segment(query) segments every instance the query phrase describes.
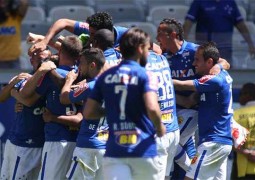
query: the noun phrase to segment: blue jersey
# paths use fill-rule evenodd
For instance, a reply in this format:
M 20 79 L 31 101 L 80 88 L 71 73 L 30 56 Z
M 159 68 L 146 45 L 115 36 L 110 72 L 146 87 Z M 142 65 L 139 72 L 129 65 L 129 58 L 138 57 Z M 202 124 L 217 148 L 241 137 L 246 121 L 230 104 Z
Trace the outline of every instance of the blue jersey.
M 39 147 L 43 147 L 44 141 L 44 122 L 42 116 L 44 110 L 45 104 L 45 99 L 41 98 L 32 106 L 30 107 L 23 105 L 23 109 L 21 112 L 17 112 L 16 115 L 15 121 L 14 121 L 10 131 L 9 140 L 14 144 L 18 146 L 25 147 L 31 147 L 35 148 Z M 26 82 L 26 80 L 22 80 L 22 81 L 16 84 L 15 87 L 18 90 L 22 89 Z
M 157 76 L 158 80 L 158 101 L 162 115 L 162 121 L 166 127 L 166 132 L 172 132 L 178 129 L 179 129 L 176 112 L 175 97 L 174 89 L 171 76 L 171 70 L 168 63 L 167 59 L 163 55 L 159 55 L 152 51 L 151 50 L 147 59 L 146 69 L 153 72 Z
M 231 118 L 233 114 L 232 103 L 232 80 L 227 71 L 223 70 L 217 75 L 206 75 L 199 79 L 193 81 L 196 88 L 200 95 L 200 99 L 198 119 L 199 133 L 199 144 L 208 141 L 224 144 L 232 145 L 231 129 L 230 124 Z
M 106 151 L 105 156 L 110 157 L 117 157 L 121 158 L 132 157 L 153 157 L 157 155 L 157 151 L 155 139 L 155 129 L 152 122 L 148 118 L 143 98 L 143 94 L 149 91 L 157 92 L 158 88 L 156 79 L 151 72 L 148 72 L 136 62 L 131 60 L 125 60 L 120 62 L 120 64 L 111 68 L 101 75 L 97 81 L 90 97 L 100 103 L 105 102 L 106 116 L 109 127 L 109 137 L 106 146 Z
M 218 1 L 214 0 L 194 0 L 187 14 L 186 18 L 192 21 L 197 21 L 196 32 L 196 38 L 198 42 L 203 42 L 212 41 L 216 42 L 218 48 L 225 47 L 230 47 L 232 43 L 232 35 L 234 26 L 239 22 L 244 20 L 240 13 L 235 1 L 236 0 L 222 0 Z
M 83 22 L 76 21 L 74 27 L 74 34 L 77 35 L 81 35 L 82 33 L 87 34 L 89 34 L 89 25 L 87 23 Z M 119 45 L 120 39 L 124 33 L 128 30 L 128 28 L 119 26 L 115 26 L 113 27 L 114 33 L 115 38 L 114 47 L 118 47 Z
M 59 116 L 60 115 L 75 115 L 77 112 L 77 108 L 74 104 L 66 105 L 61 104 L 59 98 L 61 90 L 58 87 L 51 79 L 48 73 L 39 81 L 36 91 L 38 94 L 46 97 L 46 107 L 49 111 L 55 115 Z M 73 127 L 69 127 L 69 126 L 54 122 L 50 122 L 45 124 L 45 140 L 48 141 L 59 141 L 64 140 L 68 141 L 75 142 L 76 140 L 78 129 Z M 63 66 L 59 66 L 56 70 L 58 74 L 59 74 L 63 77 L 66 77 L 67 73 L 76 67 Z
M 113 48 L 111 48 L 106 50 L 105 49 L 104 54 L 105 58 L 107 63 L 111 66 L 115 66 L 115 65 L 119 64 L 119 63 L 121 60 L 121 54 Z
M 107 141 L 108 135 L 108 126 L 106 123 L 106 118 L 102 118 L 97 120 L 93 120 L 83 119 L 81 125 L 77 139 L 77 143 L 76 146 L 79 147 L 84 148 L 101 149 L 105 149 L 106 139 Z M 87 83 L 82 84 L 79 88 L 74 91 L 69 92 L 69 98 L 72 103 L 74 103 L 78 102 L 82 100 L 85 102 L 87 99 L 93 88 L 95 84 L 95 80 L 92 80 Z
M 182 80 L 192 80 L 198 78 L 198 77 L 195 73 L 195 67 L 192 65 L 194 61 L 195 52 L 196 52 L 198 45 L 190 42 L 184 41 L 179 51 L 175 54 L 169 54 L 165 53 L 164 55 L 166 56 L 170 66 L 170 68 L 172 72 L 172 77 L 173 79 Z M 189 91 L 176 91 L 176 94 L 185 95 L 183 96 L 188 96 L 193 92 Z M 182 109 L 184 107 L 177 105 L 177 109 L 178 108 Z

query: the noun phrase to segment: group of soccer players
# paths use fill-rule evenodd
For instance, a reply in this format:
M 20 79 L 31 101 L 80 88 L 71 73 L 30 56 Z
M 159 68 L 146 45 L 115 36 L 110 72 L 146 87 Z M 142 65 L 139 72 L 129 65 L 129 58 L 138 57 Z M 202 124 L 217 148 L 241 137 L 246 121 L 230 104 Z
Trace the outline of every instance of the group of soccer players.
M 67 19 L 60 19 L 53 24 L 45 36 L 37 35 L 29 35 L 28 40 L 34 43 L 29 50 L 33 72 L 29 74 L 23 73 L 13 78 L 1 92 L 0 97 L 3 102 L 10 96 L 15 97 L 20 104 L 15 105 L 17 116 L 5 146 L 4 159 L 1 171 L 1 179 L 163 179 L 167 178 L 178 179 L 211 179 L 215 178 L 226 179 L 226 164 L 227 158 L 232 148 L 231 126 L 232 118 L 232 79 L 224 69 L 228 69 L 229 65 L 226 60 L 220 58 L 219 52 L 214 43 L 207 43 L 200 45 L 185 41 L 182 26 L 176 19 L 167 18 L 161 21 L 158 28 L 157 40 L 160 46 L 152 43 L 148 34 L 137 28 L 128 29 L 123 27 L 114 26 L 110 15 L 105 12 L 99 12 L 87 18 L 86 22 L 80 22 Z M 78 36 L 67 36 L 57 42 L 53 42 L 53 37 L 64 28 Z M 58 50 L 56 62 L 46 45 L 51 45 Z M 194 138 L 197 127 L 199 132 L 198 141 L 195 146 Z M 89 34 L 89 38 L 82 38 L 81 34 Z

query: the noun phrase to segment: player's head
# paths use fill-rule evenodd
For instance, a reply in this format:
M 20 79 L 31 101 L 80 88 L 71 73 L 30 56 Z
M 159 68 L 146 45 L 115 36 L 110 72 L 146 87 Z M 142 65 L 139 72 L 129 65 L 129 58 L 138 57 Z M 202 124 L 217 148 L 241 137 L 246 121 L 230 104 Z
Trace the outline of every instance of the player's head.
M 150 46 L 150 38 L 148 34 L 142 30 L 138 28 L 134 27 L 135 28 L 131 28 L 126 32 L 125 32 L 120 41 L 120 51 L 124 60 L 127 59 L 131 60 L 135 60 L 139 62 L 141 66 L 145 66 L 147 62 L 147 58 Z
M 160 23 L 157 30 L 157 40 L 163 52 L 167 52 L 171 50 L 171 48 L 177 39 L 178 40 L 183 41 L 184 37 L 184 33 L 183 28 L 181 23 L 175 19 L 171 18 L 164 18 Z
M 91 78 L 93 78 L 98 75 L 98 74 L 103 67 L 105 63 L 105 58 L 104 54 L 102 50 L 98 48 L 94 48 L 92 47 L 93 48 L 84 49 L 81 54 L 80 62 L 79 67 L 79 74 L 82 79 Z
M 96 32 L 92 41 L 92 47 L 94 47 L 99 48 L 104 51 L 109 48 L 113 48 L 114 46 L 114 36 L 112 32 L 113 31 L 111 31 L 107 29 L 101 29 L 97 31 Z
M 83 46 L 81 40 L 76 36 L 70 35 L 72 36 L 66 36 L 61 44 L 61 47 L 59 53 L 59 60 L 62 61 L 64 55 L 64 59 L 69 59 L 74 61 L 79 59 L 81 51 L 82 51 Z
M 46 49 L 40 52 L 33 53 L 30 58 L 30 62 L 32 66 L 34 71 L 38 69 L 41 64 L 43 60 L 50 58 L 52 54 L 51 52 L 47 47 Z
M 195 54 L 195 59 L 193 63 L 193 66 L 195 66 L 196 72 L 197 74 L 202 75 L 207 75 L 212 67 L 217 63 L 220 57 L 220 55 L 219 51 L 216 46 L 215 43 L 211 42 L 207 42 L 199 46 Z
M 255 84 L 253 83 L 246 83 L 246 85 L 245 83 L 241 89 L 239 97 L 239 101 L 241 105 L 245 105 L 246 103 L 250 101 L 254 101 L 255 99 Z
M 113 22 L 112 18 L 110 14 L 106 12 L 98 12 L 94 14 L 93 15 L 88 17 L 86 21 L 89 25 L 90 37 L 92 40 L 94 37 L 94 35 L 97 30 L 103 29 L 107 29 L 111 31 L 113 30 Z

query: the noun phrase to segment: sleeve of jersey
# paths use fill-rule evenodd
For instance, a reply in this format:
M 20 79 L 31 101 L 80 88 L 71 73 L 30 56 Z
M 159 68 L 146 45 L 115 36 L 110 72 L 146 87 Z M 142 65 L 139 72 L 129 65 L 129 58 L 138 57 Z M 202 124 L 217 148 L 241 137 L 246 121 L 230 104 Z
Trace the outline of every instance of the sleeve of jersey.
M 188 19 L 194 22 L 197 20 L 197 15 L 199 11 L 199 2 L 196 0 L 194 0 L 191 5 L 189 10 L 188 11 L 186 16 L 185 19 Z
M 22 90 L 21 89 L 24 85 L 26 81 L 25 79 L 22 80 L 18 82 L 18 83 L 14 85 L 14 88 L 18 90 Z
M 119 44 L 120 42 L 120 40 L 123 35 L 128 29 L 129 28 L 118 26 L 114 26 L 114 28 L 116 35 L 116 39 L 114 45 L 116 48 Z
M 82 33 L 87 34 L 89 34 L 89 27 L 88 23 L 84 22 L 82 22 L 76 21 L 74 27 L 74 34 L 78 36 L 82 34 Z
M 92 90 L 94 86 L 94 83 L 84 83 L 84 84 L 78 87 L 75 91 L 71 91 L 69 94 L 69 98 L 72 103 L 74 103 L 82 101 L 87 99 Z
M 158 90 L 158 81 L 157 77 L 154 73 L 150 71 L 146 71 L 146 73 L 143 78 L 145 79 L 143 79 L 144 85 L 144 90 L 142 91 L 147 92 L 152 91 L 157 92 Z
M 206 75 L 199 79 L 196 79 L 192 82 L 194 82 L 194 85 L 198 92 L 211 92 L 216 91 L 220 89 L 222 83 L 221 79 L 214 75 Z
M 51 82 L 51 80 L 48 75 L 49 74 L 44 74 L 39 80 L 37 84 L 37 86 L 35 90 L 36 92 L 37 93 L 42 96 L 46 95 L 48 87 Z
M 103 89 L 102 86 L 103 82 L 103 78 L 101 75 L 96 82 L 94 87 L 91 92 L 89 96 L 90 98 L 100 103 L 104 102 L 103 101 L 103 92 L 102 94 Z

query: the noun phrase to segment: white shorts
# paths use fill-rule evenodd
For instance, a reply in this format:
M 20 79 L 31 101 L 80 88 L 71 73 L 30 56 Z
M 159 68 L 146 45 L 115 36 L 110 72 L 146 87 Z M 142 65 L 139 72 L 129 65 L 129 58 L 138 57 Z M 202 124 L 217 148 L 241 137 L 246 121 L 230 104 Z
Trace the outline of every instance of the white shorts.
M 232 146 L 230 145 L 225 145 L 217 143 L 211 142 L 205 142 L 198 146 L 196 155 L 193 159 L 191 163 L 190 167 L 186 174 L 186 176 L 193 179 L 202 180 L 222 179 L 226 179 L 227 162 L 228 156 L 232 150 Z
M 153 158 L 116 158 L 104 157 L 103 164 L 103 169 L 104 179 L 109 180 L 160 180 L 158 172 L 159 173 L 158 169 L 162 169 L 162 165 L 159 161 L 158 157 L 157 156 Z
M 42 166 L 40 172 L 39 179 L 42 180 L 62 180 L 66 179 L 66 175 L 69 168 L 71 164 L 72 156 L 76 143 L 74 142 L 70 142 L 64 141 L 66 142 L 45 142 L 43 149 L 42 158 Z
M 6 179 L 15 179 L 24 180 L 28 179 L 32 180 L 38 178 L 41 162 L 41 158 L 42 148 L 33 148 L 23 147 L 17 146 L 13 144 L 8 140 L 7 139 L 5 146 L 4 157 L 2 165 L 1 174 L 1 179 L 5 180 Z
M 186 171 L 188 170 L 191 163 L 191 160 L 186 152 L 180 144 L 179 144 L 177 149 L 176 154 L 174 159 L 177 164 L 183 169 Z
M 180 137 L 180 132 L 179 130 L 175 130 L 177 131 L 166 133 L 163 137 L 159 138 L 157 136 L 157 143 L 158 155 L 160 159 L 160 162 L 163 163 L 163 170 L 160 170 L 160 179 L 165 176 L 169 176 L 170 172 L 171 172 L 175 155 L 179 143 Z
M 182 146 L 185 145 L 185 144 L 191 136 L 193 136 L 198 127 L 198 111 L 191 109 L 182 109 L 177 111 L 178 121 L 179 126 L 180 130 L 180 143 Z
M 102 164 L 103 158 L 105 151 L 105 149 L 96 149 L 82 148 L 76 147 L 73 153 L 72 164 L 66 176 L 69 179 L 89 179 L 102 180 L 103 178 Z

